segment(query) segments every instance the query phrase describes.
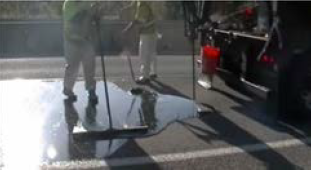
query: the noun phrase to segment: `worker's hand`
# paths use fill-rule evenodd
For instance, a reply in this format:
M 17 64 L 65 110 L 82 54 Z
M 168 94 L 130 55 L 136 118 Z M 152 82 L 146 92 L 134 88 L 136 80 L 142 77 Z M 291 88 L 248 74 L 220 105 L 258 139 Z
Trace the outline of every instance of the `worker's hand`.
M 127 27 L 125 28 L 120 32 L 123 34 L 123 35 L 127 33 L 129 30 L 129 28 Z
M 131 28 L 135 25 L 135 21 L 132 21 L 132 22 L 128 24 L 125 28 L 126 29 L 123 29 L 121 33 L 123 34 L 127 33 L 130 29 L 133 29 Z

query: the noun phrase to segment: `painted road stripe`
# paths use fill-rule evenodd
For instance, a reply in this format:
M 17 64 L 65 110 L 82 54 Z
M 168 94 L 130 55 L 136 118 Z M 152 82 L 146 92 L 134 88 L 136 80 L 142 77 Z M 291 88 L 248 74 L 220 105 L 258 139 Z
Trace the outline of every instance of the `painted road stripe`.
M 142 157 L 115 158 L 114 159 L 100 160 L 75 161 L 66 161 L 53 163 L 50 165 L 42 165 L 42 168 L 61 169 L 80 169 L 112 167 L 128 166 L 148 164 L 157 163 L 164 163 L 180 161 L 184 161 L 192 159 L 201 158 L 207 158 L 221 156 L 225 156 L 234 154 L 255 152 L 267 150 L 272 149 L 277 149 L 293 147 L 311 144 L 311 137 L 307 138 L 301 139 L 291 139 L 280 141 L 265 143 L 256 144 L 250 145 L 245 145 L 238 147 L 231 147 L 212 149 L 197 151 L 182 153 L 164 154 Z
M 41 78 L 37 77 L 31 78 L 18 77 L 10 78 L 5 77 L 3 78 L 0 77 L 0 82 L 9 81 L 19 80 L 23 80 L 32 81 L 32 80 L 37 81 L 44 81 L 51 82 L 58 81 L 62 81 L 65 79 L 63 78 Z M 193 76 L 189 75 L 175 73 L 173 74 L 159 75 L 159 78 L 164 78 L 162 79 L 170 78 L 175 78 L 173 79 L 181 78 L 185 78 L 182 80 L 186 80 L 188 79 L 192 81 L 191 77 Z M 107 76 L 107 79 L 110 80 L 123 80 L 121 79 L 132 81 L 132 80 L 131 76 L 127 76 L 128 75 L 124 76 Z M 103 79 L 103 77 L 99 76 L 95 76 L 94 78 L 98 81 Z M 84 81 L 84 77 L 80 76 L 78 78 L 77 76 L 77 81 Z M 135 76 L 139 76 L 139 73 L 138 75 Z

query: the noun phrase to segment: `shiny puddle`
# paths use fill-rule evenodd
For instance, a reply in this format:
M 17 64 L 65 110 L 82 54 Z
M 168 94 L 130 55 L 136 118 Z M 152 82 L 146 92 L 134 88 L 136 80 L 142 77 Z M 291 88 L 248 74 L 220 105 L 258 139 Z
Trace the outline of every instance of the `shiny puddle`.
M 0 111 L 1 115 L 0 134 L 0 157 L 2 168 L 12 169 L 35 168 L 45 163 L 64 161 L 109 157 L 124 145 L 129 139 L 136 138 L 146 137 L 157 134 L 163 130 L 171 123 L 188 118 L 192 118 L 197 116 L 197 106 L 193 101 L 175 96 L 158 94 L 147 91 L 145 91 L 139 95 L 133 95 L 129 92 L 123 90 L 112 83 L 108 83 L 111 110 L 112 116 L 111 120 L 113 129 L 121 129 L 140 126 L 144 123 L 149 127 L 147 133 L 139 134 L 122 134 L 118 137 L 101 140 L 91 138 L 82 141 L 74 138 L 74 131 L 78 129 L 82 129 L 90 131 L 103 131 L 111 129 L 107 112 L 103 82 L 97 83 L 97 93 L 99 97 L 99 102 L 96 106 L 87 101 L 87 94 L 84 90 L 84 83 L 78 82 L 75 87 L 75 93 L 78 94 L 78 101 L 74 103 L 69 102 L 65 100 L 61 92 L 62 88 L 62 82 L 47 82 L 36 80 L 13 80 L 11 81 L 0 81 Z

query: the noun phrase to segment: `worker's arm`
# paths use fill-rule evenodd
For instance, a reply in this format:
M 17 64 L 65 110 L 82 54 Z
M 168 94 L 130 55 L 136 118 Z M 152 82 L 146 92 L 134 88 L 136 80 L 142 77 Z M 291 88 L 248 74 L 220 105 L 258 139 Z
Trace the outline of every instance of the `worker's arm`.
M 132 2 L 128 5 L 120 9 L 119 13 L 123 12 L 123 11 L 133 7 L 135 7 L 135 1 Z
M 104 8 L 104 4 L 100 2 L 88 2 L 90 3 L 89 7 L 88 12 L 89 15 L 96 18 L 96 19 L 100 19 L 104 14 L 105 9 Z
M 137 22 L 136 18 L 128 24 L 122 31 L 122 33 L 126 33 L 131 30 L 134 26 L 138 25 L 138 20 Z M 136 2 L 134 1 L 132 2 L 127 6 L 126 6 L 120 10 L 120 13 L 129 8 L 134 8 L 136 4 Z
M 134 26 L 141 26 L 140 22 L 138 20 L 134 20 L 128 24 L 125 28 L 125 29 L 122 30 L 122 33 L 126 33 L 131 30 Z
M 147 28 L 152 25 L 155 24 L 156 20 L 155 22 L 155 19 L 152 20 L 148 22 L 149 23 L 143 24 L 140 26 L 143 28 Z

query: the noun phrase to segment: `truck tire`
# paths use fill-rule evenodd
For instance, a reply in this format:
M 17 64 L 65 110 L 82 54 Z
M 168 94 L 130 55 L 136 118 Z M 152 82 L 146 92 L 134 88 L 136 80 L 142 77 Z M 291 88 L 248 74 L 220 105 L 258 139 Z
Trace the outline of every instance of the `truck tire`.
M 286 71 L 280 73 L 279 86 L 279 113 L 282 118 L 293 120 L 310 120 L 311 116 L 311 51 L 310 51 L 304 55 L 299 56 L 295 56 L 294 60 L 292 60 L 291 65 Z

